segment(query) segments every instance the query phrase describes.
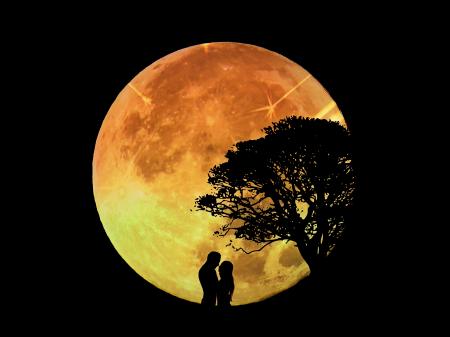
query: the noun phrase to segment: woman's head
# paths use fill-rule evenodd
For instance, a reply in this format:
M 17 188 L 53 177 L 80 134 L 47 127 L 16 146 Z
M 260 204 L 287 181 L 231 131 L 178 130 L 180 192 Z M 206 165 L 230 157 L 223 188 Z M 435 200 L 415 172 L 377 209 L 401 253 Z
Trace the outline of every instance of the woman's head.
M 219 273 L 221 277 L 232 276 L 233 266 L 233 264 L 229 261 L 224 261 L 220 264 L 219 269 Z

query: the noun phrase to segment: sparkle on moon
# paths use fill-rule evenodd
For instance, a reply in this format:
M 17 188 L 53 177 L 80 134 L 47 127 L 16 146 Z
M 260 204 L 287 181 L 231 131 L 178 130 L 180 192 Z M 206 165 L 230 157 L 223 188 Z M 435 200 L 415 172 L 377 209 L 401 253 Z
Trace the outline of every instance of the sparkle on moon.
M 300 66 L 277 53 L 252 45 L 236 43 L 208 43 L 183 49 L 168 55 L 148 66 L 126 85 L 114 101 L 103 122 L 96 143 L 93 162 L 93 185 L 95 200 L 102 224 L 111 242 L 126 262 L 147 281 L 166 292 L 183 299 L 199 303 L 203 294 L 197 274 L 209 251 L 221 251 L 222 259 L 233 261 L 236 288 L 232 304 L 237 305 L 260 301 L 292 286 L 309 274 L 309 269 L 293 243 L 280 242 L 250 255 L 225 247 L 231 237 L 218 238 L 212 235 L 224 219 L 214 218 L 205 212 L 193 211 L 195 198 L 210 191 L 207 179 L 209 169 L 225 160 L 224 154 L 235 142 L 259 138 L 262 134 L 261 129 L 289 115 L 298 115 L 329 119 L 346 124 L 336 104 L 319 82 Z M 253 247 L 250 242 L 240 242 L 242 247 Z

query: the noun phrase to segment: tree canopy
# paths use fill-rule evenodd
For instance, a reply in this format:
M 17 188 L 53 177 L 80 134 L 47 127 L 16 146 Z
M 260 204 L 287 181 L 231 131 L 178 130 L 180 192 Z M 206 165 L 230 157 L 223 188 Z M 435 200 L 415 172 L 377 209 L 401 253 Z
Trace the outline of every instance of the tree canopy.
M 213 188 L 213 192 L 196 198 L 196 207 L 215 216 L 229 218 L 228 222 L 214 234 L 222 236 L 233 230 L 236 238 L 250 240 L 260 245 L 259 250 L 274 242 L 283 240 L 295 242 L 306 262 L 310 265 L 329 255 L 343 234 L 347 215 L 353 203 L 356 182 L 354 170 L 352 166 L 350 137 L 348 130 L 336 122 L 318 119 L 291 116 L 273 124 L 263 130 L 265 135 L 258 139 L 239 142 L 226 153 L 226 162 L 212 167 L 209 172 L 208 182 Z

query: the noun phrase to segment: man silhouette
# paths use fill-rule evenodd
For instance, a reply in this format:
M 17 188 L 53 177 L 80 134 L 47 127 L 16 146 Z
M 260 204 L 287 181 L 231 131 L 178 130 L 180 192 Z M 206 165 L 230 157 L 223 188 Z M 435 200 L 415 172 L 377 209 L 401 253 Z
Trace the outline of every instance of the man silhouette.
M 203 297 L 201 303 L 203 305 L 206 307 L 214 307 L 216 304 L 217 294 L 218 278 L 215 269 L 219 264 L 221 257 L 220 253 L 213 251 L 208 254 L 206 261 L 200 269 L 198 274 L 199 278 L 203 291 Z

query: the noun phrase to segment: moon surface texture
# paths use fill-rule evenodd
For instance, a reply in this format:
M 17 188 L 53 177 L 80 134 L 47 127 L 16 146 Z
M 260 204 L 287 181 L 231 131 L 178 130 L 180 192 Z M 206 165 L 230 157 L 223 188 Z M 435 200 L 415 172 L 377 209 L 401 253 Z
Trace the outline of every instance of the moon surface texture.
M 246 44 L 226 42 L 195 45 L 172 53 L 158 60 L 143 70 L 124 87 L 111 106 L 102 124 L 96 143 L 93 161 L 93 190 L 100 219 L 111 242 L 123 259 L 143 278 L 161 290 L 185 300 L 201 303 L 202 291 L 198 278 L 198 271 L 210 250 L 220 251 L 223 260 L 230 260 L 234 265 L 235 290 L 232 305 L 241 305 L 260 301 L 288 289 L 309 274 L 309 268 L 292 242 L 279 242 L 249 255 L 226 246 L 233 234 L 220 238 L 212 235 L 226 219 L 216 218 L 205 212 L 195 211 L 194 204 L 195 198 L 212 190 L 207 181 L 209 168 L 225 161 L 225 154 L 236 142 L 262 137 L 261 129 L 289 115 L 299 115 L 333 120 L 345 125 L 344 119 L 336 104 L 318 81 L 299 65 L 276 53 L 263 48 Z M 235 239 L 233 244 L 248 249 L 256 247 L 253 243 Z

